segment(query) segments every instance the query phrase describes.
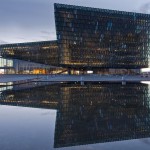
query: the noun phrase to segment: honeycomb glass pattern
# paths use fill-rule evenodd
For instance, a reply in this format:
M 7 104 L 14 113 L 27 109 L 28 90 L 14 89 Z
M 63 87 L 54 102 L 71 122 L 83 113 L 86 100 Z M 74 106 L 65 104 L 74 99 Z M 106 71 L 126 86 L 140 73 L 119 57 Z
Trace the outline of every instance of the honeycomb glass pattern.
M 146 14 L 127 12 L 112 10 L 92 8 L 76 6 L 60 4 L 54 4 L 55 12 L 55 18 L 57 38 L 59 46 L 60 54 L 60 64 L 70 66 L 75 68 L 77 67 L 90 68 L 94 67 L 105 68 L 128 68 L 126 69 L 135 68 L 147 68 L 149 60 L 148 58 L 150 46 L 150 30 L 149 32 L 150 24 L 150 15 Z
M 58 48 L 57 41 L 43 41 L 41 42 L 33 42 L 25 43 L 11 44 L 1 45 L 0 48 L 0 52 L 2 57 L 7 58 L 17 59 L 29 61 L 33 62 L 38 63 L 49 65 L 52 65 L 57 66 L 58 64 Z

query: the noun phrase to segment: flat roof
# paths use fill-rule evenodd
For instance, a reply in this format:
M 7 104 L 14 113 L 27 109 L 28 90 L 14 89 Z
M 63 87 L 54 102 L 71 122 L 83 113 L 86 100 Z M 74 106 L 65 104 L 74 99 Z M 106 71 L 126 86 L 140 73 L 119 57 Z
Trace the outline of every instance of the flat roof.
M 139 13 L 135 12 L 122 11 L 118 10 L 114 10 L 99 8 L 95 8 L 82 6 L 70 5 L 66 4 L 54 3 L 54 7 L 61 8 L 71 9 L 82 10 L 88 11 L 99 12 L 107 12 L 115 14 L 123 14 L 131 16 L 132 14 L 132 16 L 136 14 L 137 15 L 144 17 L 148 17 L 149 19 L 150 15 L 150 14 Z

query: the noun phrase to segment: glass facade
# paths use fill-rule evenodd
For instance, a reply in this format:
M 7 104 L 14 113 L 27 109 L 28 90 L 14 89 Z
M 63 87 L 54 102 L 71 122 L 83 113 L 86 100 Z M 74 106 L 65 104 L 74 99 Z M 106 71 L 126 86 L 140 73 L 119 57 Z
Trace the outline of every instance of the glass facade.
M 52 65 L 57 66 L 58 64 L 58 49 L 57 42 L 55 41 L 43 41 L 41 42 L 35 42 L 23 43 L 13 44 L 1 45 L 0 47 L 1 55 L 6 58 L 8 58 L 24 60 L 38 63 Z
M 8 64 L 9 66 L 10 62 L 8 59 L 12 59 L 13 66 L 13 70 L 12 72 L 4 71 L 3 69 L 3 72 L 8 73 L 27 74 L 46 74 L 48 73 L 53 74 L 57 74 L 66 72 L 68 70 L 65 68 L 61 68 L 59 64 L 58 50 L 57 41 L 43 41 L 39 42 L 35 42 L 23 43 L 10 44 L 0 45 L 0 54 L 3 58 L 1 59 L 0 57 L 0 65 L 4 66 L 4 65 Z
M 13 67 L 13 60 L 7 59 L 5 59 L 0 56 L 0 74 L 13 73 L 14 72 Z
M 24 43 L 12 44 L 0 45 L 0 53 L 4 58 L 8 58 L 24 60 L 43 64 L 57 67 L 61 67 L 67 70 L 72 74 L 76 73 L 77 74 L 84 73 L 89 71 L 93 71 L 93 73 L 101 73 L 105 72 L 110 73 L 109 69 L 127 69 L 122 71 L 114 70 L 115 74 L 122 72 L 126 72 L 127 74 L 130 72 L 134 72 L 132 69 L 148 68 L 150 63 L 149 57 L 150 45 L 150 14 L 145 14 L 104 9 L 92 8 L 76 6 L 60 4 L 54 4 L 55 16 L 55 21 L 57 37 L 57 41 L 47 41 Z M 131 68 L 131 71 L 126 70 Z
M 11 60 L 5 59 L 0 57 L 0 68 L 9 67 L 13 67 L 13 60 Z
M 138 68 L 147 68 L 149 59 L 148 58 L 150 47 L 150 15 L 146 14 L 135 13 L 111 10 L 92 8 L 76 6 L 60 4 L 55 4 L 55 14 L 56 30 L 60 53 L 60 63 L 65 66 L 77 67 L 86 68 L 129 68 L 135 69 Z

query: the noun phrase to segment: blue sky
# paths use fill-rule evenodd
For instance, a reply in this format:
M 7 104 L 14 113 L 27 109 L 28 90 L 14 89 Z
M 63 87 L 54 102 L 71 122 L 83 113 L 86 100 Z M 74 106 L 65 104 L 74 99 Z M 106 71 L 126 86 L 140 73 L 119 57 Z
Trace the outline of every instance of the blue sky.
M 0 44 L 10 43 L 21 42 L 40 41 L 47 40 L 55 40 L 56 38 L 55 27 L 54 15 L 54 11 L 53 4 L 56 3 L 60 3 L 76 5 L 91 7 L 100 8 L 111 9 L 127 11 L 136 12 L 149 13 L 150 15 L 150 0 L 0 0 Z

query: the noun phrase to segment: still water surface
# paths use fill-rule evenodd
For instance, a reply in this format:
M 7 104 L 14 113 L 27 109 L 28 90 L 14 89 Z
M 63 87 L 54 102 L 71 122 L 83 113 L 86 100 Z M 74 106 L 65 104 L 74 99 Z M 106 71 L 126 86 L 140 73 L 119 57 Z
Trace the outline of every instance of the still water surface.
M 149 150 L 150 144 L 150 88 L 148 84 L 132 83 L 124 85 L 120 83 L 86 83 L 82 84 L 78 83 L 30 83 L 30 84 L 11 87 L 0 87 L 0 150 L 62 150 L 108 150 L 112 149 L 119 150 L 134 149 L 141 150 Z

